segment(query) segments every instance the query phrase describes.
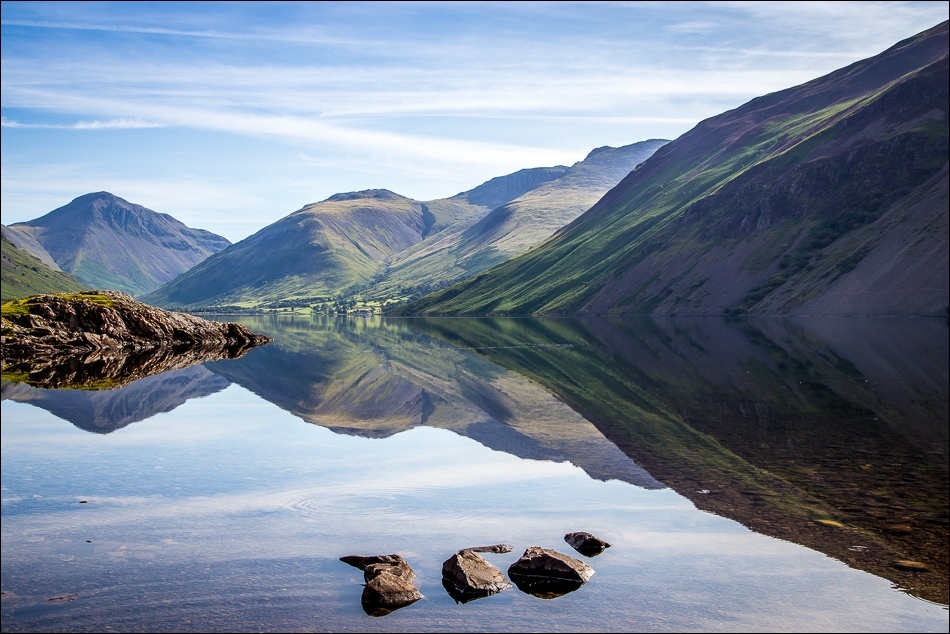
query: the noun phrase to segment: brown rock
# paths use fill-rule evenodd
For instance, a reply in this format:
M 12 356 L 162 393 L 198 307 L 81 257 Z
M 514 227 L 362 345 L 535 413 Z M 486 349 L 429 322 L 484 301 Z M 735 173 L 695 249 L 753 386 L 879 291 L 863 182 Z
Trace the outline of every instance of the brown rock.
M 214 322 L 192 315 L 167 311 L 138 302 L 126 294 L 106 290 L 77 293 L 36 295 L 5 305 L 0 342 L 4 367 L 12 361 L 102 350 L 134 350 L 164 346 L 183 348 L 204 344 L 215 344 L 225 348 L 254 346 L 269 342 L 271 338 L 256 334 L 239 324 Z
M 583 556 L 592 557 L 599 555 L 612 545 L 588 532 L 572 532 L 564 535 L 564 540 Z
M 424 597 L 414 585 L 416 578 L 414 572 L 407 562 L 400 555 L 388 555 L 368 556 L 352 555 L 339 558 L 344 562 L 363 570 L 365 584 L 361 598 L 361 603 L 364 610 L 369 616 L 383 616 L 395 610 L 409 605 Z
M 476 553 L 474 549 L 463 549 L 452 556 L 443 563 L 442 569 L 443 585 L 451 597 L 458 603 L 464 603 L 506 590 L 512 587 L 503 576 L 502 572 Z M 481 550 L 481 552 L 509 552 L 511 549 L 499 551 L 493 548 L 489 550 Z
M 353 555 L 341 557 L 339 560 L 365 572 L 366 567 L 372 564 L 384 563 L 385 564 L 397 564 L 404 561 L 402 557 L 396 554 L 382 555 L 371 556 Z
M 528 548 L 519 560 L 513 563 L 508 569 L 509 578 L 524 592 L 546 599 L 554 598 L 575 590 L 587 582 L 594 573 L 593 569 L 582 561 L 555 551 L 535 546 Z

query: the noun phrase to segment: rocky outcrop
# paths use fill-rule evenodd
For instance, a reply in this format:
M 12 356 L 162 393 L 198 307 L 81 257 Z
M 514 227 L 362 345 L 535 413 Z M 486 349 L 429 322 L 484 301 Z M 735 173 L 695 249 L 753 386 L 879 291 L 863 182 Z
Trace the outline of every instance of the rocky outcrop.
M 606 549 L 610 547 L 610 544 L 588 532 L 572 532 L 565 535 L 564 540 L 578 552 L 587 557 L 593 557 L 603 553 Z
M 226 352 L 236 352 L 269 342 L 270 338 L 252 332 L 241 324 L 215 322 L 187 314 L 171 312 L 143 304 L 122 293 L 111 291 L 92 291 L 84 293 L 36 295 L 4 304 L 0 342 L 4 366 L 19 361 L 87 354 L 96 351 L 132 351 L 163 347 L 173 348 L 177 352 L 204 347 L 215 347 Z
M 400 555 L 389 555 L 369 556 L 353 555 L 339 558 L 343 562 L 363 570 L 365 583 L 361 598 L 361 603 L 364 610 L 369 616 L 383 616 L 395 610 L 411 604 L 424 597 L 414 585 L 416 578 L 414 572 L 408 563 Z
M 554 598 L 575 590 L 579 588 L 590 579 L 594 572 L 592 568 L 582 561 L 553 550 L 532 546 L 527 549 L 519 560 L 513 563 L 508 569 L 509 578 L 524 592 L 543 598 Z
M 480 556 L 477 552 L 507 553 L 511 551 L 511 546 L 506 545 L 461 549 L 444 562 L 442 568 L 442 580 L 443 586 L 452 598 L 458 603 L 464 603 L 509 589 L 511 585 L 504 577 L 501 571 Z

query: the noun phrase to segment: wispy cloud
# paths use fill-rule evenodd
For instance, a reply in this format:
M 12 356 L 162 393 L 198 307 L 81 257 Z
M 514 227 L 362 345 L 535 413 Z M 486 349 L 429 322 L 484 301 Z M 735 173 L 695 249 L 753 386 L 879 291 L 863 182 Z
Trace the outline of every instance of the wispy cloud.
M 49 202 L 50 183 L 31 178 L 25 170 L 95 157 L 63 182 L 82 188 L 73 194 L 133 184 L 128 193 L 177 208 L 189 195 L 206 197 L 200 204 L 219 227 L 236 222 L 259 223 L 261 205 L 289 211 L 342 190 L 384 187 L 421 200 L 455 194 L 490 178 L 526 167 L 573 163 L 595 147 L 630 143 L 648 138 L 675 138 L 703 119 L 738 106 L 754 97 L 802 83 L 877 52 L 939 21 L 945 2 L 764 2 L 292 3 L 114 3 L 4 3 L 0 90 L 3 98 L 4 216 L 11 198 Z M 156 154 L 154 145 L 161 138 L 181 143 Z
M 117 129 L 137 129 L 165 127 L 165 124 L 129 119 L 115 119 L 103 121 L 96 120 L 90 121 L 80 121 L 69 124 L 25 124 L 0 116 L 0 127 L 23 129 L 48 129 L 71 130 L 94 130 Z
M 2 19 L 0 25 L 39 29 L 153 35 L 187 38 L 212 39 L 243 41 L 269 41 L 274 42 L 316 44 L 330 46 L 359 46 L 367 44 L 367 40 L 335 36 L 317 32 L 313 30 L 301 31 L 283 29 L 278 31 L 265 29 L 241 32 L 236 31 L 179 29 L 153 26 L 140 26 L 128 24 L 109 24 L 105 23 Z

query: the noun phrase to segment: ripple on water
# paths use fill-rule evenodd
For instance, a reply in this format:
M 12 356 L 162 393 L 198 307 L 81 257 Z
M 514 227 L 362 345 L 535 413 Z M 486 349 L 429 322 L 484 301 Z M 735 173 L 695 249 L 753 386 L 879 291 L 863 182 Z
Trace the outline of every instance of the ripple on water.
M 483 516 L 483 510 L 467 505 L 454 504 L 449 500 L 444 499 L 444 491 L 436 487 L 414 487 L 373 491 L 345 492 L 310 492 L 288 499 L 285 505 L 289 510 L 309 518 L 318 518 L 322 521 L 343 527 L 357 525 L 360 517 L 371 517 L 377 520 L 411 520 L 415 522 L 425 521 L 429 523 L 457 523 L 461 521 L 473 521 Z

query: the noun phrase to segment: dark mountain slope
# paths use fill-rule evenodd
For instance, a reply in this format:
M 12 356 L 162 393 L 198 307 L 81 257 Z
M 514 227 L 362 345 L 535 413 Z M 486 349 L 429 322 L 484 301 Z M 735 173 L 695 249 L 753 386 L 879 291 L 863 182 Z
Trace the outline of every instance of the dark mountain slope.
M 7 226 L 7 234 L 14 245 L 24 244 L 28 252 L 31 245 L 39 245 L 60 268 L 90 287 L 116 290 L 135 295 L 157 288 L 209 256 L 231 244 L 224 238 L 204 230 L 190 228 L 172 217 L 126 201 L 107 192 L 98 192 L 84 195 L 36 220 Z
M 403 311 L 432 314 L 574 314 L 617 313 L 688 314 L 805 314 L 876 315 L 889 314 L 946 315 L 948 293 L 946 207 L 948 144 L 948 108 L 947 23 L 943 23 L 878 55 L 801 86 L 774 93 L 706 121 L 658 151 L 588 211 L 539 248 L 412 305 Z M 900 252 L 915 277 L 877 287 L 896 272 L 888 255 Z M 851 301 L 832 301 L 836 291 L 848 288 Z M 904 242 L 895 243 L 895 228 Z

